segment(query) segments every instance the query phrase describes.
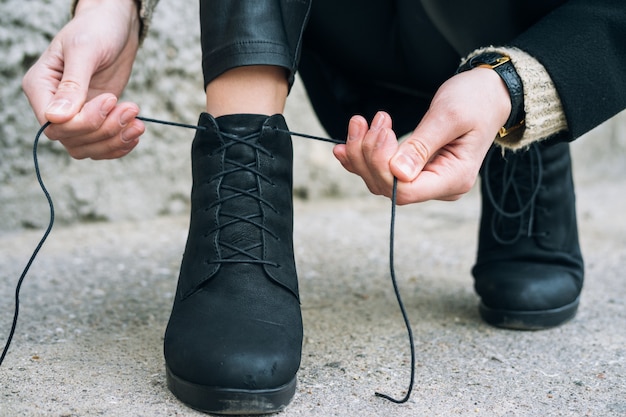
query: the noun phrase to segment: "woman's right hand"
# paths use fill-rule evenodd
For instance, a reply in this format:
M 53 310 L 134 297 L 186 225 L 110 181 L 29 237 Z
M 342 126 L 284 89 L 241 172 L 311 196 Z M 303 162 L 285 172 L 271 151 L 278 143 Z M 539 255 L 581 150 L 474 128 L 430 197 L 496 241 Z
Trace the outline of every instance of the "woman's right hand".
M 451 77 L 437 91 L 428 110 L 413 132 L 403 142 L 399 143 L 393 130 L 391 116 L 380 111 L 369 124 L 362 116 L 356 116 L 351 119 L 348 129 L 348 138 L 346 144 L 336 145 L 333 153 L 347 170 L 361 176 L 370 191 L 375 194 L 391 197 L 394 177 L 398 179 L 397 190 L 397 204 L 408 204 L 436 199 L 450 201 L 458 199 L 470 190 L 477 179 L 481 165 L 499 130 L 505 123 L 511 111 L 510 95 L 506 85 L 495 71 L 485 68 L 476 68 Z
M 128 82 L 139 45 L 140 22 L 138 16 L 136 2 L 132 0 L 79 0 L 74 17 L 54 38 L 47 49 L 23 77 L 22 87 L 39 122 L 43 125 L 47 120 L 53 124 L 46 129 L 46 137 L 60 141 L 73 158 L 112 159 L 124 156 L 136 146 L 145 127 L 141 121 L 136 119 L 140 108 L 134 103 L 118 103 L 118 99 Z

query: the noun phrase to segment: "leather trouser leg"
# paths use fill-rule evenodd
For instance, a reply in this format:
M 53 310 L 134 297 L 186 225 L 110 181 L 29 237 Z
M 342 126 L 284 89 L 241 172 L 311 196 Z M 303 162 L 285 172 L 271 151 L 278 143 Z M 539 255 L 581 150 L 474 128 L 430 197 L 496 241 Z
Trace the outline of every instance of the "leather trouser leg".
M 250 65 L 271 65 L 285 68 L 290 85 L 292 85 L 299 60 L 303 32 L 308 18 L 311 0 L 290 1 L 286 0 L 220 1 L 208 1 L 200 0 L 200 17 L 203 73 L 205 86 L 213 79 L 222 73 L 233 68 Z

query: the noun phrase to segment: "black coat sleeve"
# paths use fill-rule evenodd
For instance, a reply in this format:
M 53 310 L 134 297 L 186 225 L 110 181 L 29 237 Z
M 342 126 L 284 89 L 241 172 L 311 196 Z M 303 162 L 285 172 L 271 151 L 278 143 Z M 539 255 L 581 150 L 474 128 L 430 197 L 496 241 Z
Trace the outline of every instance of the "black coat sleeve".
M 626 3 L 622 0 L 570 0 L 542 18 L 512 41 L 511 45 L 524 50 L 542 63 L 550 75 L 560 96 L 569 128 L 569 141 L 579 137 L 626 108 Z

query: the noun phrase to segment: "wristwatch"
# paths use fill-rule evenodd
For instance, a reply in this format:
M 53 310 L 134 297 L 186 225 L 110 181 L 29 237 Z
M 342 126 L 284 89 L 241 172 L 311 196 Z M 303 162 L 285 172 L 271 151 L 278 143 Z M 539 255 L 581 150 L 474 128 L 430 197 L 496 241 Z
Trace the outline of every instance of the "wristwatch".
M 498 133 L 501 138 L 520 128 L 524 125 L 525 119 L 524 103 L 523 84 L 512 63 L 509 56 L 495 52 L 485 52 L 472 57 L 459 67 L 456 72 L 457 74 L 477 67 L 483 67 L 493 69 L 499 75 L 506 85 L 509 92 L 511 103 L 511 112 L 507 121 Z

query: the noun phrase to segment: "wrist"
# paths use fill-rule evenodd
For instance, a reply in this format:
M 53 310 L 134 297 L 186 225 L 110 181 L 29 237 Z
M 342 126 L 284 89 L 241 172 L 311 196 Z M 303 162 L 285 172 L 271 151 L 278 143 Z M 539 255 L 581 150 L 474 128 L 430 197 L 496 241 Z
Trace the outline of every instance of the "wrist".
M 132 27 L 136 29 L 137 33 L 142 33 L 143 29 L 143 22 L 140 16 L 141 0 L 74 0 L 72 7 L 72 16 L 77 16 L 82 13 L 88 12 L 99 7 L 110 7 L 115 9 L 116 13 L 122 13 Z
M 483 66 L 478 66 L 470 71 L 472 72 L 481 73 L 482 87 L 483 95 L 488 96 L 491 113 L 499 125 L 499 129 L 498 134 L 500 135 L 503 127 L 507 125 L 512 112 L 512 104 L 508 87 L 499 75 L 489 67 Z
M 86 8 L 92 7 L 105 4 L 112 5 L 112 4 L 124 6 L 128 9 L 134 11 L 138 13 L 141 4 L 140 0 L 74 0 L 72 8 L 72 13 L 76 14 L 75 13 Z
M 500 78 L 507 90 L 510 102 L 510 109 L 508 117 L 498 133 L 499 137 L 503 137 L 524 127 L 525 120 L 524 101 L 524 94 L 522 82 L 513 65 L 509 57 L 506 55 L 493 52 L 479 54 L 474 56 L 465 62 L 458 68 L 457 73 L 463 72 L 475 68 L 483 68 L 493 70 Z
M 74 16 L 100 6 L 110 6 L 115 7 L 119 10 L 127 12 L 128 16 L 139 20 L 139 13 L 141 5 L 140 0 L 74 0 L 72 7 L 72 15 Z

